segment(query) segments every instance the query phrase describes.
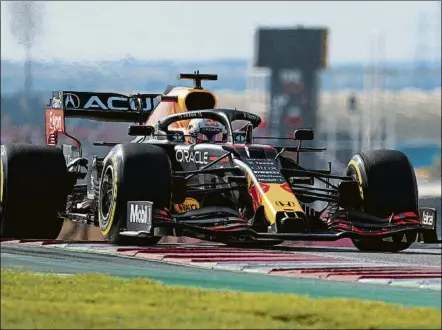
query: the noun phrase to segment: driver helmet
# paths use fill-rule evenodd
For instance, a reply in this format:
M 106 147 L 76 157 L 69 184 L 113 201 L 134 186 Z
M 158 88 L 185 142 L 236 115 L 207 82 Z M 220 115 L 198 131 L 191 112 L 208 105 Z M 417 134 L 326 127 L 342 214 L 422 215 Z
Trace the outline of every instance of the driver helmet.
M 209 142 L 223 142 L 226 140 L 227 132 L 225 127 L 218 121 L 213 120 L 209 119 L 193 119 L 189 121 L 188 129 L 189 135 L 196 139 L 196 143 Z

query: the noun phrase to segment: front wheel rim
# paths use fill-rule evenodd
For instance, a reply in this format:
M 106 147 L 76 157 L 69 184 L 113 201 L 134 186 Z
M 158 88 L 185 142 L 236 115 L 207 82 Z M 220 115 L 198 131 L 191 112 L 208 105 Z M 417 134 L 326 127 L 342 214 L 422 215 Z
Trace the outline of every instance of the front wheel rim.
M 112 166 L 108 166 L 106 170 L 103 177 L 100 187 L 100 210 L 102 221 L 102 227 L 107 227 L 109 221 L 110 213 L 112 209 L 114 202 L 114 178 Z

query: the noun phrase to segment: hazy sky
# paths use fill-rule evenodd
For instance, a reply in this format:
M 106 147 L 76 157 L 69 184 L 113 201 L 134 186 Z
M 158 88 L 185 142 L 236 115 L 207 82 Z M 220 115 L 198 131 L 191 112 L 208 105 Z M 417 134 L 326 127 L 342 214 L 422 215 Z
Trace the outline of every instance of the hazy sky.
M 33 49 L 34 57 L 39 58 L 75 61 L 82 60 L 115 59 L 130 56 L 142 59 L 203 60 L 225 58 L 252 58 L 254 30 L 260 25 L 275 26 L 293 26 L 299 24 L 310 26 L 325 26 L 330 27 L 329 58 L 332 63 L 351 61 L 369 61 L 372 55 L 371 45 L 377 33 L 383 34 L 386 41 L 385 52 L 387 60 L 412 60 L 416 58 L 418 23 L 425 18 L 427 33 L 422 41 L 430 46 L 427 57 L 433 59 L 440 58 L 440 29 L 440 8 L 435 1 L 362 1 L 256 2 L 204 2 L 140 1 L 136 2 L 122 1 L 80 1 L 51 1 L 44 3 L 41 27 Z M 12 36 L 10 24 L 13 19 L 8 1 L 1 1 L 1 59 L 22 59 L 25 51 Z M 433 45 L 439 42 L 438 49 Z

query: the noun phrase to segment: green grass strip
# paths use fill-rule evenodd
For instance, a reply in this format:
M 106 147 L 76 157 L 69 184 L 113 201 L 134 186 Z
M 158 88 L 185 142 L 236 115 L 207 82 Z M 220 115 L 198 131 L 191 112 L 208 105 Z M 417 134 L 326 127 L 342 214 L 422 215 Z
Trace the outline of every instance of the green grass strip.
M 211 290 L 176 286 L 168 286 L 146 279 L 124 279 L 106 275 L 86 274 L 63 277 L 51 274 L 44 275 L 7 269 L 1 269 L 1 328 L 74 328 L 78 329 L 105 328 L 223 328 L 289 328 L 318 328 L 337 329 L 362 328 L 366 329 L 383 328 L 413 328 L 418 329 L 441 328 L 441 310 L 426 308 L 407 308 L 399 305 L 350 299 L 314 299 L 291 294 L 249 293 Z

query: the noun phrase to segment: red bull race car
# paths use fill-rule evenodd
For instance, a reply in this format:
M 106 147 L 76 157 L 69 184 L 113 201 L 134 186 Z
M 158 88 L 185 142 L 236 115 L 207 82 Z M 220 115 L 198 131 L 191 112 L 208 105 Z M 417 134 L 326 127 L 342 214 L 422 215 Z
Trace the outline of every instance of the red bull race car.
M 312 129 L 301 129 L 294 131 L 292 147 L 255 143 L 254 129 L 261 124 L 259 115 L 235 109 L 219 109 L 215 95 L 201 86 L 202 80 L 217 80 L 217 75 L 196 74 L 181 74 L 178 78 L 194 80 L 194 87 L 170 86 L 161 94 L 123 94 L 67 91 L 55 91 L 46 110 L 46 146 L 11 144 L 1 146 L 0 209 L 1 238 L 54 239 L 59 235 L 64 219 L 99 227 L 104 237 L 116 245 L 155 245 L 163 236 L 184 236 L 233 245 L 273 245 L 288 241 L 333 241 L 349 237 L 357 249 L 364 251 L 397 252 L 408 248 L 413 242 L 440 243 L 436 229 L 436 209 L 420 208 L 415 173 L 406 155 L 396 150 L 374 150 L 357 154 L 349 160 L 346 172 L 341 175 L 332 174 L 331 169 L 309 169 L 302 166 L 302 153 L 325 150 L 306 146 L 304 142 L 315 139 Z M 105 157 L 93 156 L 83 158 L 81 143 L 66 131 L 65 118 L 81 118 L 104 121 L 133 122 L 127 133 L 134 138 L 128 143 L 98 142 L 94 144 L 109 149 Z M 59 146 L 59 136 L 71 138 L 74 144 Z M 315 206 L 319 201 L 327 205 L 320 209 Z

